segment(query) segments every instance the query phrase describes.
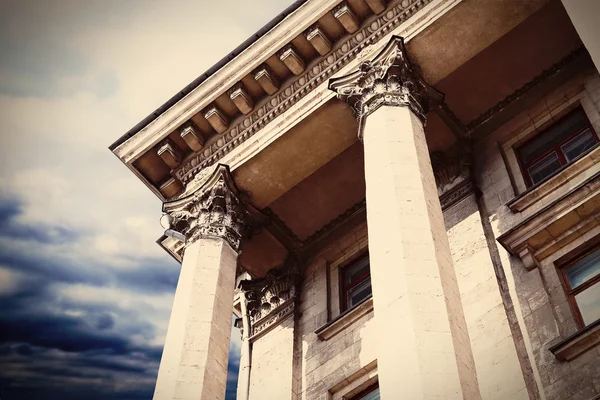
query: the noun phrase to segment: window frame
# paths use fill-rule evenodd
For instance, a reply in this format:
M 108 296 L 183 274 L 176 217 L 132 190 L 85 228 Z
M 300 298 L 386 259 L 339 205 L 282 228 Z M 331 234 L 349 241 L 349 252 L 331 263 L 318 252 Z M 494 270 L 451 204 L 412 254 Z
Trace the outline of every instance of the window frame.
M 376 383 L 366 388 L 357 394 L 347 399 L 350 400 L 360 400 L 365 396 L 371 393 L 377 389 L 379 389 L 379 382 Z
M 340 303 L 340 315 L 353 308 L 359 305 L 359 303 L 355 304 L 351 307 L 348 306 L 348 291 L 362 283 L 367 279 L 371 277 L 369 252 L 367 251 L 354 258 L 349 262 L 339 268 L 338 269 L 338 275 Z M 368 263 L 369 269 L 368 273 L 363 273 L 360 277 L 348 284 L 346 284 L 346 276 L 345 272 L 354 265 L 360 262 L 365 258 L 369 259 Z M 372 282 L 371 284 L 371 297 L 372 295 Z
M 557 121 L 544 129 L 539 133 L 530 138 L 515 149 L 516 156 L 521 173 L 524 179 L 526 188 L 528 189 L 542 183 L 557 173 L 563 168 L 579 159 L 580 155 L 574 158 L 570 161 L 567 160 L 561 148 L 566 143 L 573 139 L 578 135 L 589 129 L 596 146 L 600 141 L 600 139 L 594 129 L 584 108 L 579 105 L 564 115 Z M 573 132 L 559 142 L 536 157 L 527 163 L 524 162 L 520 151 L 522 147 L 544 135 L 554 126 L 578 111 L 582 112 L 585 118 L 585 126 Z M 556 152 L 558 160 L 562 166 L 551 174 L 536 183 L 533 182 L 528 171 L 529 168 L 553 152 Z
M 582 329 L 589 325 L 593 324 L 594 322 L 586 325 L 576 300 L 575 296 L 581 293 L 600 281 L 600 273 L 584 282 L 576 288 L 572 289 L 568 278 L 566 274 L 566 270 L 582 259 L 586 257 L 600 248 L 599 246 L 593 246 L 558 267 L 559 273 L 565 294 L 573 312 L 578 328 Z

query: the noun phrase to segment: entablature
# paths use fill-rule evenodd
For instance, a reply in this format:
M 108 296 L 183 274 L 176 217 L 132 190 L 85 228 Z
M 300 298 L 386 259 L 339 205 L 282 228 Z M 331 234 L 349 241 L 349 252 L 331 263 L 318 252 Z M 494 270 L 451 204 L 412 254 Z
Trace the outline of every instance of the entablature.
M 409 41 L 424 32 L 425 36 L 409 46 L 417 61 L 441 56 L 432 54 L 431 40 L 443 41 L 435 49 L 450 48 L 445 31 L 451 30 L 475 8 L 488 13 L 503 13 L 520 5 L 499 4 L 494 9 L 478 3 L 463 5 L 460 0 L 401 0 L 379 1 L 353 0 L 347 2 L 329 1 L 303 3 L 245 49 L 234 56 L 210 76 L 203 76 L 196 88 L 183 90 L 187 94 L 165 110 L 159 109 L 147 124 L 116 142 L 110 149 L 162 200 L 172 199 L 194 191 L 194 176 L 202 169 L 217 162 L 227 163 L 234 170 L 333 96 L 326 88 L 328 78 L 354 69 L 365 58 L 382 48 L 390 34 L 399 34 Z M 546 4 L 548 0 L 536 0 L 484 35 L 464 34 L 465 40 L 453 53 L 443 54 L 456 62 L 463 63 Z M 425 77 L 433 84 L 449 74 L 458 65 L 436 62 L 422 65 Z M 451 17 L 433 34 L 426 29 L 451 10 Z M 461 29 L 482 28 L 477 24 L 463 24 Z M 446 112 L 440 112 L 441 116 L 452 123 Z

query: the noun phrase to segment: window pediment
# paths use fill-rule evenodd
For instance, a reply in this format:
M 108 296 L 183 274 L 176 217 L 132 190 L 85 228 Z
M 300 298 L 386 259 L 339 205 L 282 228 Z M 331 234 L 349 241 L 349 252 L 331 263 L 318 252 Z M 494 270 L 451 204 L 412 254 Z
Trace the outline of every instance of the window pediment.
M 596 173 L 565 194 L 499 237 L 498 240 L 509 253 L 520 257 L 527 269 L 534 269 L 539 262 L 557 251 L 567 244 L 595 228 L 600 224 L 598 217 L 600 217 L 600 171 Z

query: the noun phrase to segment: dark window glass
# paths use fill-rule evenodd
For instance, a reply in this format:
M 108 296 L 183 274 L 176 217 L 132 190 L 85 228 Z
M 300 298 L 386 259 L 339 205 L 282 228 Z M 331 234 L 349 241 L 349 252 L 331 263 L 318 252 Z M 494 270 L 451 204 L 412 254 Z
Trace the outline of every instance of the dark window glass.
M 562 269 L 563 277 L 569 298 L 569 300 L 574 310 L 580 326 L 586 326 L 600 318 L 600 248 L 588 253 Z
M 528 187 L 547 178 L 564 166 L 571 162 L 598 142 L 598 138 L 592 128 L 583 109 L 578 108 L 561 119 L 556 123 L 526 143 L 517 150 Z
M 370 268 L 368 255 L 365 255 L 352 263 L 341 269 L 342 287 L 342 311 L 351 308 L 372 295 L 371 285 Z
M 590 129 L 586 129 L 581 133 L 577 135 L 571 139 L 561 146 L 561 149 L 565 156 L 568 162 L 572 161 L 575 158 L 590 148 L 593 147 L 596 142 L 593 134 Z
M 356 396 L 351 399 L 353 400 L 380 400 L 380 392 L 379 387 L 373 387 L 375 388 L 370 388 Z

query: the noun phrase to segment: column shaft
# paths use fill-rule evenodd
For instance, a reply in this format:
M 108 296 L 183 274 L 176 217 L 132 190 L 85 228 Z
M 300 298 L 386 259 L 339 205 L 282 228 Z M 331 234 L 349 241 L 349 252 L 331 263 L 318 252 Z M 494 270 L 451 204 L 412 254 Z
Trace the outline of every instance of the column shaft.
M 409 108 L 384 105 L 365 118 L 364 133 L 367 216 L 375 317 L 379 327 L 378 348 L 379 385 L 383 399 L 463 399 L 463 393 L 477 393 L 464 398 L 479 398 L 475 372 L 469 368 L 473 361 L 451 255 L 422 123 Z
M 230 337 L 237 254 L 225 240 L 218 238 L 202 238 L 187 246 L 185 251 L 180 275 L 174 301 L 154 396 L 154 400 L 192 399 L 205 400 L 222 400 L 225 394 Z

